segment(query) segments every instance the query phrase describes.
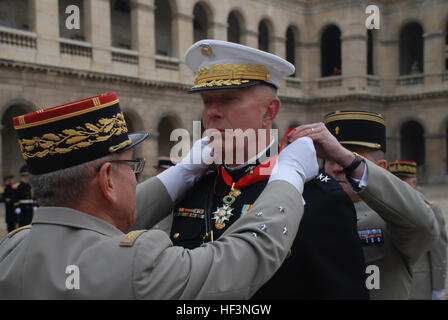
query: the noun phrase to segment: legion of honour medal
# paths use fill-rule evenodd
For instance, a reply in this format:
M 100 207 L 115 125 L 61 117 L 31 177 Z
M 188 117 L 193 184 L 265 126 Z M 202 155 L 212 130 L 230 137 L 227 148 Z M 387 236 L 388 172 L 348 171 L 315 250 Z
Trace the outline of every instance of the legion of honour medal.
M 218 207 L 216 211 L 214 212 L 213 213 L 213 218 L 211 219 L 215 220 L 215 227 L 219 230 L 223 229 L 226 226 L 225 221 L 229 221 L 230 217 L 234 214 L 232 212 L 233 208 L 229 207 L 235 202 L 235 198 L 239 196 L 241 193 L 240 189 L 234 188 L 234 182 L 228 195 L 226 195 L 223 199 L 223 205 L 222 207 Z

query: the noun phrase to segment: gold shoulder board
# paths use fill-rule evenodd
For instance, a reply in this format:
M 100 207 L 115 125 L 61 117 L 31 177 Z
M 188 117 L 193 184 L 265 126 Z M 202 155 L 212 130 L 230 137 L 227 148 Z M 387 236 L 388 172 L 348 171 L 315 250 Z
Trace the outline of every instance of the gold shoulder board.
M 0 186 L 0 193 L 4 193 L 5 191 L 5 189 L 4 188 Z
M 137 231 L 132 231 L 128 233 L 124 236 L 120 242 L 120 246 L 123 247 L 132 247 L 134 244 L 137 238 L 143 233 L 147 231 L 148 230 L 135 230 Z
M 14 189 L 18 189 L 18 186 L 21 184 L 19 182 L 15 184 L 11 187 Z
M 23 230 L 27 229 L 31 229 L 33 227 L 30 225 L 25 225 L 27 226 L 23 226 L 16 229 L 12 231 L 8 234 L 9 239 L 10 238 L 17 233 Z

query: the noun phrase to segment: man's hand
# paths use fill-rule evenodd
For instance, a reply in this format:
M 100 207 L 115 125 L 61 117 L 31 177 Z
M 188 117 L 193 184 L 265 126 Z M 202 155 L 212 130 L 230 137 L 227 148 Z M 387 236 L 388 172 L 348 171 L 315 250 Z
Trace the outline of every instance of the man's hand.
M 292 142 L 303 137 L 310 137 L 313 141 L 317 156 L 320 158 L 338 163 L 341 167 L 345 168 L 351 164 L 355 158 L 354 154 L 342 146 L 333 135 L 329 132 L 324 123 L 320 122 L 306 125 L 299 126 L 288 135 L 289 141 Z
M 301 194 L 303 191 L 303 186 L 305 182 L 310 180 L 316 176 L 319 169 L 316 156 L 316 152 L 311 139 L 307 137 L 303 137 L 294 141 L 279 154 L 276 166 L 277 168 L 271 176 L 269 182 L 277 180 L 283 180 L 288 182 L 297 188 Z

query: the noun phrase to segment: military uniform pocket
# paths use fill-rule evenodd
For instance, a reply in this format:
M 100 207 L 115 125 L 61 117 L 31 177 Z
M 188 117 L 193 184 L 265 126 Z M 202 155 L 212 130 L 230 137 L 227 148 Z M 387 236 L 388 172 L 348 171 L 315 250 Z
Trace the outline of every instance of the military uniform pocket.
M 171 230 L 170 238 L 175 246 L 181 246 L 186 248 L 191 249 L 198 247 L 202 244 L 203 240 L 202 238 L 205 233 L 205 230 L 203 209 L 190 209 L 182 210 L 183 208 L 174 211 L 173 224 Z

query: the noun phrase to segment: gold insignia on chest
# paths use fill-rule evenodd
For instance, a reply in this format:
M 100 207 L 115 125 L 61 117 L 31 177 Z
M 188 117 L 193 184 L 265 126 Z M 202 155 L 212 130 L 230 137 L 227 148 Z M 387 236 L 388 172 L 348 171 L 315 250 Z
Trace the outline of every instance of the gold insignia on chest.
M 235 188 L 235 183 L 233 183 L 231 187 L 231 189 L 228 195 L 224 196 L 223 201 L 223 205 L 222 207 L 218 207 L 216 211 L 214 212 L 213 213 L 213 218 L 211 219 L 215 220 L 215 227 L 219 230 L 223 229 L 226 226 L 225 221 L 229 221 L 231 216 L 233 215 L 232 210 L 234 209 L 230 207 L 235 201 L 237 197 L 241 195 L 241 190 Z
M 232 210 L 233 210 L 229 205 L 225 204 L 221 207 L 218 207 L 216 211 L 214 212 L 213 213 L 213 218 L 211 219 L 215 220 L 215 227 L 219 230 L 223 229 L 226 226 L 225 221 L 229 221 L 230 217 L 233 215 Z

